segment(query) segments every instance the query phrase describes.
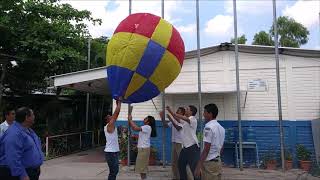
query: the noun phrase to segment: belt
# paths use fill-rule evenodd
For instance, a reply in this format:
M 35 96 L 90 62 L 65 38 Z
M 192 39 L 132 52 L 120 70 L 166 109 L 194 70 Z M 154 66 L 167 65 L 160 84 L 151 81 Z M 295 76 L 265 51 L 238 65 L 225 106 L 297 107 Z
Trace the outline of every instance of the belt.
M 210 160 L 208 161 L 219 162 L 220 158 L 220 156 L 217 156 L 217 157 Z

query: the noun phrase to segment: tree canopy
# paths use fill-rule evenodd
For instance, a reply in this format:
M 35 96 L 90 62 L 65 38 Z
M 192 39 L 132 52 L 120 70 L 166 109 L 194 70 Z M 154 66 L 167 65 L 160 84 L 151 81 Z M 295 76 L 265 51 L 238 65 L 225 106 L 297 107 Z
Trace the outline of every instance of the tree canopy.
M 297 22 L 292 18 L 291 18 L 284 16 L 280 16 L 277 20 L 279 39 L 279 45 L 283 47 L 294 47 L 298 48 L 302 45 L 306 44 L 308 41 L 308 37 L 309 33 L 308 29 L 301 24 Z M 274 36 L 273 24 L 270 29 L 270 33 L 273 38 Z
M 302 45 L 306 44 L 308 41 L 308 37 L 309 33 L 308 29 L 301 24 L 297 22 L 293 19 L 285 16 L 279 16 L 277 20 L 278 31 L 279 39 L 279 46 L 284 47 L 294 47 L 298 48 Z M 264 31 L 260 31 L 260 32 L 255 34 L 252 44 L 255 45 L 262 45 L 273 46 L 274 44 L 274 29 L 273 24 L 270 28 L 269 33 L 268 33 Z
M 259 45 L 272 46 L 274 45 L 274 41 L 273 41 L 271 36 L 266 32 L 264 31 L 260 31 L 260 32 L 255 34 L 254 37 L 252 44 L 255 45 Z
M 239 37 L 238 38 L 238 44 L 246 44 L 246 42 L 247 40 L 245 35 L 244 34 Z M 235 39 L 233 38 L 231 38 L 231 43 L 235 44 L 233 43 L 235 43 Z
M 45 79 L 52 75 L 65 73 L 79 70 L 87 68 L 87 42 L 90 35 L 87 26 L 85 22 L 89 22 L 95 25 L 100 25 L 102 20 L 92 18 L 91 12 L 85 10 L 81 11 L 74 8 L 68 4 L 63 4 L 55 0 L 2 0 L 0 3 L 0 31 L 2 35 L 0 43 L 0 53 L 3 54 L 18 57 L 14 59 L 19 63 L 17 67 L 8 66 L 8 72 L 4 83 L 13 91 L 17 93 L 27 93 L 32 90 L 45 88 L 47 85 Z M 105 54 L 106 38 L 103 42 L 102 38 L 92 40 L 92 55 L 101 54 L 102 50 Z M 100 60 L 93 66 L 102 66 L 104 62 Z

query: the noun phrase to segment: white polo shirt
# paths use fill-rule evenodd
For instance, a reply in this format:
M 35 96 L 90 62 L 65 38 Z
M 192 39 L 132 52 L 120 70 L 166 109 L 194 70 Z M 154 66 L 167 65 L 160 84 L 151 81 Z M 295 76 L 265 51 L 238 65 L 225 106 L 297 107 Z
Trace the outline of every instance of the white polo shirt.
M 104 131 L 106 139 L 106 145 L 104 151 L 105 152 L 118 152 L 120 151 L 119 148 L 118 136 L 117 127 L 115 127 L 114 131 L 111 133 L 110 134 L 107 130 L 107 126 L 110 124 L 108 124 L 104 127 Z
M 137 147 L 140 148 L 149 148 L 150 146 L 150 142 L 151 132 L 152 130 L 150 125 L 144 125 L 142 126 L 141 127 L 142 131 L 139 132 L 138 143 Z
M 173 143 L 180 143 L 181 145 L 182 141 L 182 128 L 179 132 L 173 125 L 172 122 L 169 122 L 168 125 L 172 130 L 172 137 L 171 139 Z M 183 123 L 183 120 L 179 120 L 181 121 L 181 123 L 178 122 L 174 120 L 176 122 L 174 123 L 181 127 L 183 127 L 182 123 Z
M 197 144 L 199 147 L 198 142 L 198 140 L 196 135 L 197 125 L 197 119 L 193 116 L 191 116 L 189 117 L 190 123 L 186 122 L 185 121 L 182 125 L 182 134 L 181 132 L 182 138 L 182 144 L 184 148 L 187 148 L 195 144 Z
M 220 156 L 220 152 L 222 147 L 223 147 L 225 136 L 225 129 L 216 121 L 218 120 L 212 120 L 207 123 L 206 123 L 205 127 L 203 131 L 204 136 L 203 138 L 203 142 L 211 143 L 210 150 L 206 159 L 206 161 L 208 161 Z
M 0 138 L 4 133 L 7 129 L 8 129 L 10 125 L 8 124 L 6 120 L 4 122 L 0 124 Z

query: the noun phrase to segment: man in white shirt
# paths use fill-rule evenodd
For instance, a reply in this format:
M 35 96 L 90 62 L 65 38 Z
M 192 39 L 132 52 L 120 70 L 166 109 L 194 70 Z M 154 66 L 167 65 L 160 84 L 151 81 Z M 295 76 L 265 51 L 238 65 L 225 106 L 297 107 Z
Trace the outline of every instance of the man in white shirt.
M 162 120 L 163 126 L 167 128 L 170 127 L 172 130 L 172 148 L 171 155 L 172 177 L 173 175 L 172 179 L 176 180 L 180 179 L 179 171 L 178 166 L 178 161 L 179 155 L 182 149 L 182 125 L 183 122 L 178 122 L 171 116 L 167 115 L 170 121 L 169 123 L 165 121 L 165 120 L 163 117 L 163 112 L 161 112 L 160 115 Z M 176 113 L 181 115 L 185 115 L 185 108 L 181 107 L 179 107 L 176 112 Z
M 0 124 L 0 138 L 4 133 L 14 121 L 15 119 L 15 110 L 12 108 L 7 108 L 4 112 L 5 121 L 4 122 Z
M 205 127 L 203 131 L 204 137 L 203 139 L 204 147 L 200 157 L 200 160 L 197 165 L 195 172 L 195 176 L 197 177 L 201 176 L 203 180 L 221 180 L 222 165 L 220 155 L 221 150 L 223 147 L 225 136 L 225 129 L 217 122 L 216 118 L 218 114 L 218 107 L 214 104 L 209 104 L 204 107 L 203 115 L 206 122 Z
M 172 116 L 178 121 L 181 120 L 185 121 L 182 125 L 182 143 L 183 147 L 180 153 L 179 157 L 178 164 L 180 179 L 183 180 L 187 180 L 187 165 L 189 165 L 192 172 L 193 174 L 195 171 L 195 169 L 199 159 L 200 154 L 200 150 L 197 137 L 196 134 L 197 124 L 197 120 L 195 116 L 197 112 L 197 108 L 193 105 L 189 105 L 186 109 L 185 116 L 178 114 L 173 112 L 170 107 L 167 107 L 167 109 Z

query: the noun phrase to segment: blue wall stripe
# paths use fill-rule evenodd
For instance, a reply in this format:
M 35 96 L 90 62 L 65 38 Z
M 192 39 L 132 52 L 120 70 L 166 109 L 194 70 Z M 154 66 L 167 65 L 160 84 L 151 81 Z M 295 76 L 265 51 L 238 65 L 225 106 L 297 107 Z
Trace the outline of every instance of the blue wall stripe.
M 259 120 L 255 121 L 242 121 L 243 133 L 244 141 L 250 140 L 254 139 L 258 146 L 259 152 L 259 156 L 260 162 L 268 151 L 272 148 L 276 149 L 278 159 L 280 164 L 280 143 L 279 134 L 278 121 L 264 121 Z M 296 145 L 301 144 L 305 146 L 305 147 L 312 152 L 312 159 L 315 160 L 315 154 L 313 142 L 311 123 L 310 121 L 283 121 L 284 129 L 285 147 L 291 150 L 294 158 L 294 166 L 297 167 L 296 150 Z M 157 148 L 158 152 L 157 156 L 159 160 L 162 158 L 162 125 L 161 121 L 157 121 L 157 130 L 158 136 L 151 139 L 151 144 Z M 233 140 L 237 140 L 238 136 L 237 126 L 238 122 L 236 121 L 218 121 L 225 129 L 233 128 Z M 167 128 L 166 131 L 166 139 L 165 143 L 166 149 L 166 159 L 169 163 L 171 159 L 171 129 Z M 244 150 L 244 163 L 249 166 L 255 164 L 255 152 L 252 150 Z M 228 165 L 234 165 L 234 150 L 226 149 L 225 148 L 223 157 L 224 163 Z M 117 121 L 117 125 L 123 125 L 127 126 L 127 121 Z M 136 122 L 141 125 L 142 124 L 141 120 Z

